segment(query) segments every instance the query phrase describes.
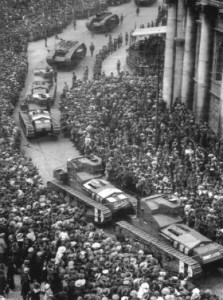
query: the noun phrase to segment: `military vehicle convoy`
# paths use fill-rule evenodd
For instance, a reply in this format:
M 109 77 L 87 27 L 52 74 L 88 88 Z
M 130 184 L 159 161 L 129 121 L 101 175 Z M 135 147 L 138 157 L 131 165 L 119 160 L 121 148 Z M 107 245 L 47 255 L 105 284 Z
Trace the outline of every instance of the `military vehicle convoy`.
M 119 23 L 119 18 L 117 14 L 114 14 L 110 12 L 105 11 L 103 12 L 97 13 L 97 14 L 90 18 L 89 19 L 86 24 L 86 27 L 91 31 L 95 33 L 100 33 L 111 32 Z
M 74 67 L 76 65 L 85 57 L 87 52 L 87 48 L 85 44 L 77 41 L 71 40 L 58 39 L 57 41 L 54 49 L 49 51 L 46 59 L 47 63 L 51 66 L 55 66 L 58 68 L 70 67 Z
M 26 94 L 26 101 L 29 103 L 33 103 L 37 104 L 41 106 L 47 106 L 47 105 L 51 106 L 54 102 L 56 97 L 57 87 L 54 76 L 54 72 L 52 68 L 47 67 L 44 69 L 35 69 L 33 73 L 33 75 L 32 84 L 28 86 L 28 88 Z
M 29 104 L 27 102 L 23 102 L 20 106 L 19 116 L 20 124 L 27 139 L 39 136 L 46 135 L 57 136 L 60 132 L 60 128 L 59 124 L 55 121 L 50 112 L 48 107 L 39 106 L 39 105 L 33 103 Z
M 157 0 L 135 0 L 135 4 L 138 6 L 150 6 L 154 4 Z
M 125 236 L 129 236 L 141 241 L 142 244 L 146 244 L 156 252 L 158 247 L 163 259 L 162 261 L 166 268 L 170 268 L 169 263 L 167 263 L 168 257 L 165 257 L 164 252 L 165 248 L 167 249 L 171 258 L 171 267 L 177 271 L 186 272 L 190 275 L 196 276 L 200 275 L 201 270 L 209 267 L 210 265 L 218 267 L 223 264 L 223 248 L 220 244 L 215 243 L 195 230 L 182 223 L 182 219 L 179 217 L 181 208 L 180 199 L 173 195 L 161 195 L 160 194 L 140 199 L 140 207 L 137 216 L 132 216 L 128 222 L 122 221 L 116 224 L 118 232 L 122 232 Z M 181 264 L 178 264 L 177 253 L 179 260 L 182 254 L 187 256 L 187 260 L 180 259 Z M 150 240 L 147 235 L 153 238 Z
M 204 268 L 214 265 L 219 267 L 223 265 L 223 246 L 219 245 L 182 223 L 182 219 L 179 217 L 181 206 L 179 198 L 172 195 L 155 195 L 138 200 L 119 189 L 102 177 L 102 162 L 100 158 L 94 156 L 90 159 L 85 157 L 79 157 L 74 159 L 70 159 L 67 163 L 67 170 L 57 169 L 54 172 L 55 179 L 48 182 L 48 188 L 65 193 L 73 202 L 85 208 L 89 221 L 93 221 L 99 225 L 112 222 L 115 232 L 138 242 L 144 249 L 149 248 L 160 260 L 162 265 L 170 272 L 174 274 L 181 272 L 192 277 L 200 277 Z M 118 222 L 115 215 L 120 212 Z

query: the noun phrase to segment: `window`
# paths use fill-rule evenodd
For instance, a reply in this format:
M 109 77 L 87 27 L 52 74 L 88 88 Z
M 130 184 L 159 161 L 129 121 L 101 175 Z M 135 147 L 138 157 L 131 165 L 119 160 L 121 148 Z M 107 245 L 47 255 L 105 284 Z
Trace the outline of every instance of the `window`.
M 220 81 L 222 80 L 223 63 L 223 41 L 219 42 L 218 43 L 216 49 L 216 58 L 215 75 L 215 80 Z

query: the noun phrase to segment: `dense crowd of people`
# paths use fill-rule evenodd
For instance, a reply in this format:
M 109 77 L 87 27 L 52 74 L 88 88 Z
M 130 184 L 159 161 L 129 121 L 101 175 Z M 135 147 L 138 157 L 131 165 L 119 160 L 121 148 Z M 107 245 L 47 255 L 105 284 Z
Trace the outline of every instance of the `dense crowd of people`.
M 107 1 L 105 0 L 87 0 L 83 1 L 79 0 L 72 0 L 74 3 L 75 10 L 75 14 L 77 19 L 86 18 L 95 14 L 100 11 L 104 11 L 108 6 Z
M 137 37 L 131 37 L 130 45 L 128 50 L 127 63 L 130 68 L 133 72 L 135 74 L 142 76 L 148 76 L 157 74 L 157 61 L 159 58 L 159 71 L 162 75 L 163 70 L 164 56 L 165 41 L 162 37 L 152 36 L 146 37 L 137 41 Z M 156 18 L 154 21 L 148 22 L 146 27 L 150 27 L 165 26 L 167 21 L 167 10 L 165 6 L 158 6 L 158 13 Z M 141 24 L 139 28 L 145 28 L 145 24 Z
M 222 237 L 223 220 L 222 216 L 223 186 L 222 178 L 223 170 L 223 164 L 217 159 L 222 157 L 221 142 L 206 124 L 198 123 L 191 112 L 183 104 L 176 102 L 172 110 L 167 110 L 161 97 L 157 105 L 156 100 L 156 92 L 157 76 L 141 77 L 126 75 L 122 73 L 117 77 L 112 76 L 108 77 L 102 76 L 99 80 L 87 81 L 77 81 L 76 88 L 70 91 L 65 98 L 61 98 L 62 125 L 70 133 L 71 139 L 83 155 L 86 150 L 85 140 L 87 136 L 88 148 L 103 159 L 105 166 L 105 173 L 109 180 L 116 182 L 123 188 L 131 189 L 143 196 L 159 193 L 175 193 L 180 196 L 185 209 L 183 217 L 187 224 L 209 237 L 222 243 Z
M 3 29 L 0 36 L 1 57 L 0 126 L 0 298 L 4 300 L 9 290 L 15 290 L 14 274 L 21 274 L 21 294 L 24 300 L 29 299 L 84 300 L 130 300 L 136 299 L 167 300 L 211 300 L 219 299 L 208 290 L 202 291 L 194 287 L 190 279 L 181 274 L 171 277 L 163 270 L 160 262 L 150 253 L 149 249 L 142 250 L 138 243 L 132 243 L 122 235 L 117 240 L 107 236 L 92 224 L 87 222 L 83 208 L 73 206 L 64 194 L 54 192 L 44 187 L 37 169 L 20 149 L 20 131 L 13 119 L 14 105 L 18 102 L 19 92 L 23 87 L 28 67 L 26 51 L 30 36 L 29 17 L 36 26 L 45 20 L 45 14 L 41 20 L 34 16 L 43 6 L 41 1 L 9 0 L 2 0 L 0 21 Z M 155 142 L 154 128 L 155 102 L 154 98 L 156 78 L 142 79 L 121 73 L 119 77 L 104 77 L 91 81 L 77 80 L 74 89 L 66 93 L 61 103 L 62 118 L 67 117 L 67 126 L 73 141 L 84 154 L 86 150 L 85 139 L 88 132 L 91 140 L 91 151 L 102 157 L 106 167 L 106 173 L 109 179 L 120 180 L 123 187 L 130 184 L 134 185 L 141 194 L 149 194 L 148 187 L 154 192 L 162 192 L 166 189 L 181 194 L 185 191 L 185 221 L 202 229 L 203 224 L 209 235 L 208 229 L 214 221 L 219 228 L 221 206 L 221 174 L 222 166 L 216 159 L 222 155 L 221 144 L 206 125 L 196 123 L 192 114 L 181 104 L 176 104 L 172 111 L 167 110 L 160 98 L 158 135 L 159 139 Z M 58 8 L 64 8 L 64 1 L 57 0 Z M 51 7 L 52 1 L 44 1 L 44 7 Z M 179 182 L 180 171 L 186 176 L 183 181 Z M 194 186 L 194 177 L 201 185 Z M 42 31 L 42 39 L 46 32 Z
M 128 65 L 137 75 L 144 76 L 156 75 L 159 69 L 160 76 L 163 73 L 164 59 L 165 39 L 164 41 L 163 37 L 151 36 L 151 37 L 140 40 L 130 45 L 128 50 L 127 63 Z

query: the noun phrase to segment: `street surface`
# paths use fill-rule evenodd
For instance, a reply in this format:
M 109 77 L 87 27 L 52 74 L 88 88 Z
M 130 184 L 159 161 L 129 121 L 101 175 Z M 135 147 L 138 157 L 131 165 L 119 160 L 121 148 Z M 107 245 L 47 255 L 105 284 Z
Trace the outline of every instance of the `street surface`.
M 44 183 L 51 179 L 53 175 L 53 169 L 64 166 L 66 166 L 66 162 L 69 158 L 79 156 L 78 152 L 68 138 L 64 138 L 60 135 L 58 139 L 45 138 L 38 138 L 28 141 L 23 136 L 21 149 L 25 152 L 27 156 L 32 158 L 33 162 L 38 168 Z M 108 44 L 108 37 L 104 34 L 92 34 L 86 27 L 86 19 L 83 20 L 77 20 L 75 29 L 72 23 L 58 36 L 64 39 L 70 40 L 74 39 L 85 43 L 88 50 L 87 55 L 73 70 L 65 71 L 58 71 L 57 82 L 57 88 L 58 92 L 57 99 L 54 106 L 51 111 L 53 116 L 59 121 L 60 115 L 58 109 L 59 95 L 64 87 L 64 83 L 67 82 L 70 88 L 72 80 L 72 73 L 74 70 L 79 80 L 83 78 L 84 67 L 89 66 L 89 77 L 92 78 L 92 69 L 94 64 L 95 56 L 103 46 Z M 139 16 L 136 15 L 136 7 L 133 0 L 127 4 L 110 8 L 109 10 L 121 16 L 121 13 L 124 17 L 123 23 L 113 30 L 112 35 L 115 39 L 121 32 L 124 38 L 125 32 L 129 32 L 142 24 L 146 24 L 151 21 L 155 20 L 158 12 L 158 5 L 162 0 L 159 1 L 154 6 L 141 8 Z M 32 78 L 31 74 L 36 67 L 40 68 L 47 66 L 46 59 L 48 49 L 52 49 L 55 45 L 55 36 L 47 39 L 47 48 L 44 40 L 30 43 L 28 49 L 28 53 L 29 69 L 25 87 L 21 94 L 20 100 L 25 98 L 27 87 L 31 82 Z M 116 63 L 119 58 L 121 62 L 121 70 L 127 70 L 125 59 L 127 46 L 123 46 L 106 59 L 103 64 L 103 70 L 107 76 L 112 72 L 117 76 Z M 89 47 L 92 41 L 95 46 L 94 56 L 91 58 Z M 18 107 L 15 112 L 15 119 L 18 124 Z
M 53 170 L 56 168 L 66 167 L 66 161 L 70 158 L 80 155 L 68 138 L 64 138 L 60 135 L 58 139 L 45 138 L 39 138 L 28 141 L 23 135 L 21 149 L 26 153 L 27 157 L 31 157 L 33 162 L 38 168 L 44 183 L 53 178 Z M 85 43 L 88 50 L 86 58 L 74 69 L 78 79 L 83 78 L 83 74 L 85 66 L 89 66 L 89 76 L 92 77 L 92 69 L 95 58 L 90 56 L 89 47 L 92 41 L 95 46 L 94 57 L 103 46 L 107 44 L 109 38 L 102 34 L 92 34 L 85 26 L 86 20 L 77 20 L 76 27 L 72 25 L 69 26 L 58 36 L 64 39 L 74 39 Z M 140 12 L 138 18 L 136 15 L 136 8 L 134 1 L 120 6 L 109 8 L 109 10 L 119 15 L 123 14 L 124 18 L 123 23 L 113 30 L 112 35 L 115 39 L 121 32 L 124 38 L 125 32 L 129 32 L 135 28 L 152 21 L 156 18 L 158 11 L 158 5 L 163 3 L 159 0 L 154 6 L 140 8 Z M 47 40 L 47 48 L 44 40 L 30 43 L 28 49 L 29 70 L 24 90 L 21 93 L 20 101 L 25 98 L 26 90 L 31 81 L 32 76 L 30 76 L 35 68 L 43 67 L 47 66 L 46 61 L 47 49 L 53 48 L 55 44 L 55 37 L 52 37 Z M 125 59 L 126 55 L 126 46 L 124 46 L 115 52 L 103 62 L 103 70 L 107 76 L 112 72 L 117 75 L 116 65 L 118 58 L 121 62 L 121 70 L 128 70 Z M 211 288 L 216 293 L 223 297 L 223 273 L 216 273 L 206 277 L 199 281 L 199 286 L 204 289 Z M 58 109 L 59 96 L 64 86 L 64 82 L 67 82 L 70 88 L 72 80 L 72 71 L 58 71 L 58 91 L 57 100 L 52 110 L 52 114 L 59 121 L 60 115 Z M 22 299 L 17 292 L 10 294 L 8 299 Z M 15 112 L 15 119 L 18 124 L 18 106 Z M 18 276 L 17 278 L 17 286 L 18 284 Z

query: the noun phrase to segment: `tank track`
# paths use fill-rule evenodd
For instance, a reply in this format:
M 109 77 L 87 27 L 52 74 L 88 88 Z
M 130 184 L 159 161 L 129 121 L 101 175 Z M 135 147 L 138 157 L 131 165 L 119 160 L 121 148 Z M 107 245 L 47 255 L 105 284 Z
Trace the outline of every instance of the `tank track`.
M 27 138 L 31 138 L 35 136 L 35 132 L 33 126 L 30 124 L 29 123 L 28 117 L 27 117 L 23 114 L 19 113 L 19 118 L 21 126 L 26 137 Z

